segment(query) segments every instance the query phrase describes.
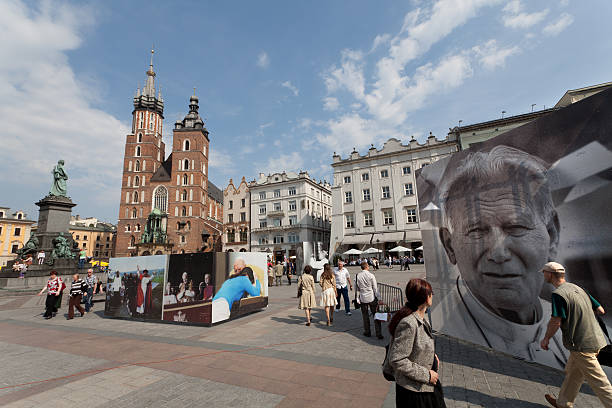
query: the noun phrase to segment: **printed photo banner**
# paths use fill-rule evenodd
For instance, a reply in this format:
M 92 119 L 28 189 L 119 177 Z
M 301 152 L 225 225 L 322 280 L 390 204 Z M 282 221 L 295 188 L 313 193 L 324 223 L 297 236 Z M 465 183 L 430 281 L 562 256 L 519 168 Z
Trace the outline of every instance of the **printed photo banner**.
M 612 88 L 564 108 L 552 112 L 544 117 L 434 163 L 417 172 L 418 197 L 427 277 L 436 293 L 431 314 L 433 327 L 438 331 L 526 359 L 558 368 L 564 368 L 568 354 L 561 341 L 560 332 L 552 339 L 549 352 L 539 346 L 551 314 L 551 285 L 544 282 L 541 267 L 548 261 L 561 262 L 566 268 L 568 281 L 579 285 L 612 312 L 612 220 L 610 209 L 612 198 Z M 606 317 L 607 326 L 612 327 L 611 317 Z
M 248 314 L 266 307 L 268 303 L 268 288 L 266 284 L 266 253 L 196 253 L 120 258 L 110 258 L 109 267 L 105 316 L 170 321 L 174 322 L 210 325 Z

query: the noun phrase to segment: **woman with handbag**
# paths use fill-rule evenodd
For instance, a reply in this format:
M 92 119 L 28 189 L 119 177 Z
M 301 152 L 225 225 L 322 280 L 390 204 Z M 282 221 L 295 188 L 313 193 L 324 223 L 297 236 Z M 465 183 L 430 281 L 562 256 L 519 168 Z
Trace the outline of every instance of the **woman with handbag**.
M 435 354 L 435 349 L 431 326 L 425 318 L 425 313 L 432 303 L 433 292 L 430 284 L 423 279 L 410 279 L 406 287 L 407 304 L 395 314 L 389 324 L 389 330 L 392 337 L 385 365 L 389 365 L 392 370 L 396 385 L 396 407 L 431 408 L 446 408 L 442 391 L 437 372 L 439 363 L 438 358 Z
M 324 265 L 323 272 L 320 279 L 320 284 L 322 288 L 321 307 L 324 307 L 327 319 L 327 326 L 331 326 L 333 323 L 333 319 L 334 307 L 338 304 L 337 297 L 336 281 L 330 265 L 328 263 Z
M 304 268 L 303 274 L 299 277 L 298 282 L 299 309 L 304 309 L 305 311 L 307 321 L 305 326 L 310 326 L 311 322 L 311 308 L 316 305 L 315 290 L 315 284 L 314 279 L 311 274 L 312 274 L 312 269 L 310 265 L 306 265 Z

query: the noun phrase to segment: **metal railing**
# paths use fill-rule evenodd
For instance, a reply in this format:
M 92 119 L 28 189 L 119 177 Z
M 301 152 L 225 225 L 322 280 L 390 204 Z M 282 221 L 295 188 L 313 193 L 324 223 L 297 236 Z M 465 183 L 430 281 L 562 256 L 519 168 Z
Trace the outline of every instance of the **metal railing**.
M 404 306 L 403 295 L 402 289 L 398 287 L 382 283 L 378 283 L 379 299 L 379 309 L 385 306 L 388 306 L 389 310 L 386 311 L 393 313 L 399 310 Z

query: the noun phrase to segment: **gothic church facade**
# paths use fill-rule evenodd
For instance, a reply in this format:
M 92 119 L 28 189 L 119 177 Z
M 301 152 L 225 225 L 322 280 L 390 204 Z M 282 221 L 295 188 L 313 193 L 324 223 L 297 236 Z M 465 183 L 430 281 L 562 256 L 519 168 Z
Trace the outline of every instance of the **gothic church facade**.
M 133 101 L 132 132 L 126 136 L 116 249 L 116 257 L 161 254 L 221 251 L 221 243 L 223 212 L 223 195 L 220 189 L 208 180 L 208 161 L 210 150 L 209 133 L 199 113 L 199 100 L 194 94 L 189 100 L 189 111 L 183 119 L 176 122 L 173 129 L 172 150 L 168 157 L 165 156 L 165 144 L 162 137 L 164 104 L 161 92 L 155 89 L 155 75 L 152 57 L 143 90 L 138 89 Z

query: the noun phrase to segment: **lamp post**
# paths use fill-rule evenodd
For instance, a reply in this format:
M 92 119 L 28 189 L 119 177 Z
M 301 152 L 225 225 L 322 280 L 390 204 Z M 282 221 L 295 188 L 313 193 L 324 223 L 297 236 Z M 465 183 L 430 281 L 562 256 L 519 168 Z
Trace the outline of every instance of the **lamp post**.
M 507 112 L 504 110 L 502 110 L 501 115 L 502 120 L 504 118 L 504 114 Z

